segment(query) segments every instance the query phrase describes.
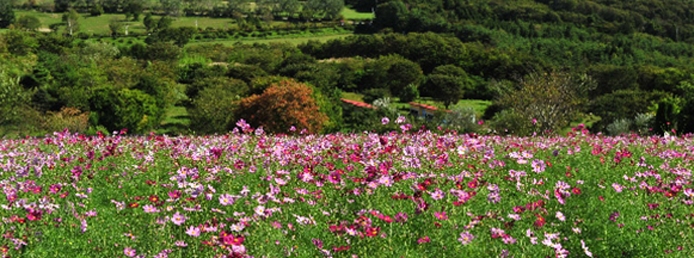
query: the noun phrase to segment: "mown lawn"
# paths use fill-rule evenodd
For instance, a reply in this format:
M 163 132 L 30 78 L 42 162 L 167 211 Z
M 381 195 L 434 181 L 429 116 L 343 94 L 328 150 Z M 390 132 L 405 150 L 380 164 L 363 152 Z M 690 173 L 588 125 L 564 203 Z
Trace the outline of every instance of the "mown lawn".
M 345 19 L 350 20 L 370 20 L 375 18 L 375 17 L 374 13 L 370 12 L 358 12 L 355 10 L 348 7 L 345 7 L 341 13 L 341 14 Z

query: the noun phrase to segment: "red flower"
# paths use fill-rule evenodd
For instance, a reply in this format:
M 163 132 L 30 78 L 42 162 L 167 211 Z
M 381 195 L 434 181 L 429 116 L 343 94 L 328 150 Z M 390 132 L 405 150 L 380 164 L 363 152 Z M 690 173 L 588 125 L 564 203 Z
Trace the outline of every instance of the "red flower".
M 157 203 L 160 200 L 158 196 L 156 195 L 150 195 L 149 197 L 149 201 L 153 203 Z
M 536 221 L 534 223 L 535 226 L 539 228 L 540 227 L 544 226 L 546 223 L 546 219 L 540 215 L 538 214 L 534 215 L 537 217 Z
M 127 206 L 131 208 L 135 208 L 139 207 L 139 204 L 135 202 L 131 203 Z
M 575 187 L 572 189 L 572 193 L 576 195 L 579 195 L 583 192 L 579 189 L 581 188 Z
M 380 227 L 366 227 L 365 232 L 367 237 L 373 237 L 378 236 L 378 235 L 380 231 Z
M 226 235 L 228 236 L 224 236 L 222 240 L 225 245 L 231 245 L 238 246 L 242 245 L 245 239 L 242 235 L 237 236 L 231 235 Z
M 336 252 L 340 252 L 349 250 L 351 247 L 348 245 L 346 246 L 333 247 L 333 251 Z
M 469 182 L 468 182 L 467 186 L 468 184 L 468 187 L 473 189 L 477 187 L 478 185 L 478 183 L 476 179 L 474 180 L 473 180 Z
M 40 220 L 42 216 L 41 212 L 37 211 L 30 211 L 26 216 L 29 221 L 35 221 Z

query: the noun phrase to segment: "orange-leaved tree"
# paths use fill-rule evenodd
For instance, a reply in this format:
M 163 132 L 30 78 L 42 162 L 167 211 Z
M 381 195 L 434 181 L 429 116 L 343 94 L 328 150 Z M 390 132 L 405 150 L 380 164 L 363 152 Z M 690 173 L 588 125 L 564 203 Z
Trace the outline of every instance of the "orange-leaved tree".
M 328 121 L 328 117 L 323 113 L 319 111 L 319 107 L 314 98 L 312 88 L 305 84 L 297 82 L 291 79 L 287 79 L 270 85 L 261 95 L 255 95 L 242 99 L 236 112 L 236 117 L 245 119 L 251 126 L 256 127 L 262 126 L 264 131 L 271 133 L 277 133 L 288 132 L 293 125 L 299 130 L 305 129 L 310 133 L 316 133 L 320 131 L 324 123 Z

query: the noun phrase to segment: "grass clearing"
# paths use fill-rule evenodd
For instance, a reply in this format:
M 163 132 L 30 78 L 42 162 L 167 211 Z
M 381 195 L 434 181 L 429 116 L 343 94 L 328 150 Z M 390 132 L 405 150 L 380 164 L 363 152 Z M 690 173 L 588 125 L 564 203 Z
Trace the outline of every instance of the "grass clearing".
M 353 34 L 351 33 L 344 33 L 346 34 L 328 35 L 322 35 L 314 36 L 316 35 L 296 36 L 287 36 L 275 38 L 253 38 L 220 40 L 204 41 L 193 41 L 187 45 L 217 44 L 221 44 L 227 46 L 231 46 L 237 44 L 259 44 L 282 43 L 287 43 L 295 45 L 301 44 L 313 40 L 323 42 L 334 39 L 339 39 L 347 37 Z
M 342 92 L 342 98 L 344 98 L 350 100 L 358 101 L 363 102 L 363 94 L 356 93 L 352 92 Z
M 341 14 L 345 19 L 350 20 L 371 20 L 375 18 L 375 14 L 371 12 L 359 12 L 355 10 L 348 7 L 346 7 L 342 10 Z

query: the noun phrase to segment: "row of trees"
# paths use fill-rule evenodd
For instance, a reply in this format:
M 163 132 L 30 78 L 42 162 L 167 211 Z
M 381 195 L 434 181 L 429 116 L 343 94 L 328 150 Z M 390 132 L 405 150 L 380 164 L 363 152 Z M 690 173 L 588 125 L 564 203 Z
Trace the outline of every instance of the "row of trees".
M 162 15 L 179 16 L 185 15 L 196 16 L 229 17 L 239 17 L 251 15 L 256 16 L 270 16 L 286 18 L 302 17 L 308 19 L 320 18 L 325 19 L 337 19 L 344 6 L 344 0 L 310 0 L 306 1 L 292 0 L 262 0 L 258 1 L 246 0 L 233 0 L 229 1 L 215 0 L 51 0 L 38 4 L 34 1 L 28 1 L 21 4 L 17 1 L 3 1 L 6 9 L 16 7 L 63 13 L 71 9 L 97 16 L 106 13 L 122 13 L 137 20 L 146 11 L 154 12 Z M 3 12 L 0 4 L 0 14 L 6 13 L 9 17 L 9 12 Z

